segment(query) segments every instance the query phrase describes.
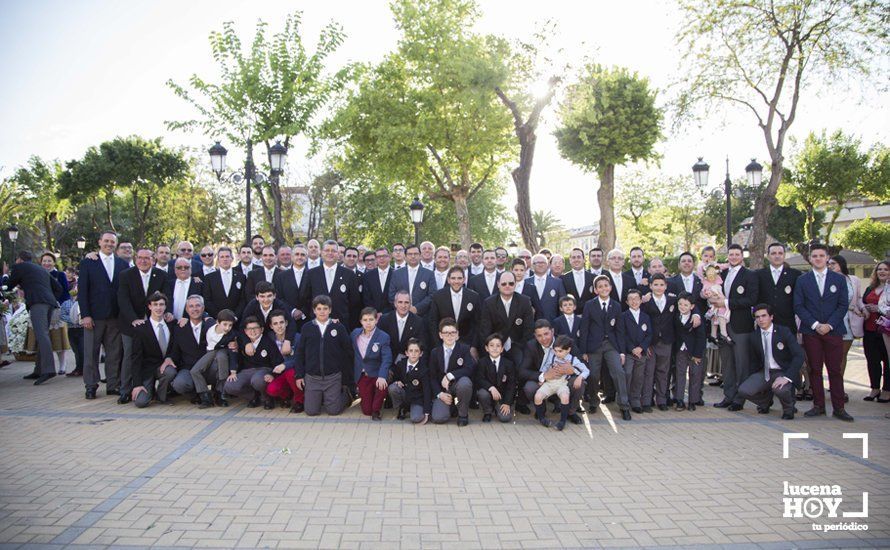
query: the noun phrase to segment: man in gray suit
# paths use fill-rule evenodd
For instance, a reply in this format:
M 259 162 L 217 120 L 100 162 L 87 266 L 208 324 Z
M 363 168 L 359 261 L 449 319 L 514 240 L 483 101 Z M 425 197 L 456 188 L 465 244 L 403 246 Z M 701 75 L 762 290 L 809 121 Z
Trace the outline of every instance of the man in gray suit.
M 34 373 L 23 377 L 27 379 L 35 379 L 34 385 L 40 385 L 55 376 L 55 365 L 49 333 L 49 327 L 54 308 L 60 307 L 54 295 L 61 292 L 60 284 L 42 267 L 34 263 L 31 253 L 27 251 L 22 251 L 17 254 L 16 262 L 11 268 L 7 283 L 7 288 L 21 287 L 25 295 L 25 301 L 30 317 L 38 347 L 38 359 Z

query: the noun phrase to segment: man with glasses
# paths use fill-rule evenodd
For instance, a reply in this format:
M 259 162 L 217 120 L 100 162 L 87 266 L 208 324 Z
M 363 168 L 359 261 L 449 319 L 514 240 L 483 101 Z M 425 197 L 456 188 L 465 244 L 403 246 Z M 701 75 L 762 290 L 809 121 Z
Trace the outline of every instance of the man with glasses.
M 374 267 L 367 268 L 363 278 L 362 299 L 365 307 L 372 307 L 382 315 L 394 309 L 388 298 L 393 272 L 390 266 L 390 254 L 386 247 L 380 247 L 375 251 L 366 253 L 375 256 Z
M 496 258 L 496 269 L 498 273 L 501 273 L 507 269 L 509 269 L 507 265 L 509 256 L 508 252 L 505 248 L 501 247 L 496 247 L 494 250 Z
M 498 281 L 498 293 L 488 298 L 483 304 L 479 324 L 479 334 L 485 338 L 494 333 L 498 333 L 504 343 L 504 351 L 516 365 L 522 365 L 523 350 L 533 334 L 534 316 L 531 302 L 528 297 L 515 292 L 515 279 L 512 272 L 503 272 Z
M 165 293 L 169 299 L 167 303 L 167 310 L 178 321 L 187 315 L 186 309 L 188 296 L 201 295 L 203 290 L 203 283 L 195 280 L 191 277 L 191 268 L 190 261 L 185 258 L 178 258 L 175 262 L 174 266 L 175 278 L 167 281 Z
M 447 422 L 451 417 L 451 408 L 456 407 L 458 416 L 457 425 L 461 427 L 468 425 L 468 417 L 476 365 L 476 361 L 467 345 L 459 341 L 459 333 L 456 321 L 451 318 L 444 318 L 438 325 L 438 334 L 442 344 L 431 351 L 429 360 L 431 381 L 434 395 L 431 412 L 432 423 L 441 424 Z
M 363 253 L 362 262 L 360 265 L 362 268 L 363 273 L 367 273 L 376 269 L 377 264 L 376 259 L 375 252 L 372 250 L 368 250 Z
M 206 246 L 201 249 L 199 256 L 201 263 L 201 271 L 196 274 L 203 281 L 207 275 L 215 271 L 214 262 L 215 254 L 214 249 L 210 246 Z
M 531 267 L 532 253 L 527 249 L 521 249 L 518 253 L 517 258 L 522 259 L 526 266 L 526 277 L 529 277 L 531 274 Z
M 420 248 L 414 245 L 409 245 L 406 249 L 406 256 L 407 264 L 405 268 L 396 270 L 393 274 L 393 278 L 389 292 L 390 301 L 394 300 L 396 292 L 403 290 L 409 293 L 411 300 L 411 312 L 425 318 L 429 309 L 432 294 L 436 291 L 435 280 L 432 271 L 420 266 Z
M 117 256 L 127 262 L 128 266 L 132 268 L 135 264 L 133 260 L 134 248 L 132 243 L 128 241 L 121 241 L 117 249 Z
M 191 242 L 187 241 L 180 241 L 177 246 L 177 258 L 184 258 L 190 261 L 190 264 L 192 268 L 192 274 L 196 275 L 201 272 L 202 262 L 196 257 L 194 257 L 194 248 Z
M 400 269 L 406 266 L 406 250 L 405 246 L 401 243 L 395 243 L 392 247 L 392 257 L 393 269 L 396 270 Z

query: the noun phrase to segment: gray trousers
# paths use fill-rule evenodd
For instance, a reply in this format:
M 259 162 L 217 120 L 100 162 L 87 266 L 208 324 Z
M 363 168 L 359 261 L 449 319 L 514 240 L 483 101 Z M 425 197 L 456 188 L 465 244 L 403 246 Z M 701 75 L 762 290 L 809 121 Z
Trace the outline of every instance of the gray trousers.
M 651 394 L 654 381 L 655 400 L 657 405 L 666 405 L 669 391 L 668 386 L 668 373 L 670 369 L 672 345 L 660 342 L 653 345 L 651 349 L 652 354 L 647 360 L 646 372 L 652 372 L 652 376 L 646 383 L 642 400 L 645 405 L 651 405 Z M 647 388 L 649 393 L 648 400 L 645 393 Z
M 29 309 L 29 314 L 36 340 L 38 355 L 37 365 L 40 375 L 46 375 L 55 374 L 55 359 L 52 348 L 49 332 L 49 325 L 55 308 L 49 304 L 34 304 Z
M 193 391 L 200 393 L 208 392 L 208 382 L 207 378 L 210 378 L 210 383 L 218 388 L 223 388 L 229 373 L 229 366 L 227 349 L 207 351 L 188 371 L 193 379 Z
M 738 333 L 728 326 L 729 335 L 736 344 L 732 346 L 721 346 L 720 353 L 720 359 L 722 367 L 724 396 L 726 400 L 741 403 L 736 397 L 739 385 L 748 377 L 750 368 L 748 347 L 752 333 Z
M 236 380 L 232 381 L 225 381 L 224 390 L 227 395 L 238 396 L 252 399 L 254 396 L 254 392 L 265 393 L 267 383 L 264 379 L 265 374 L 271 374 L 271 369 L 267 368 L 249 368 L 238 372 Z
M 105 362 L 106 386 L 110 393 L 119 393 L 120 387 L 120 373 L 122 350 L 121 335 L 119 331 L 118 319 L 113 318 L 102 320 L 94 320 L 94 326 L 92 330 L 84 329 L 84 368 L 83 375 L 85 388 L 97 388 L 100 380 L 99 365 L 99 355 L 100 347 L 105 346 Z
M 639 359 L 630 354 L 627 355 L 625 365 L 631 362 L 632 373 L 630 385 L 630 389 L 629 400 L 632 407 L 637 408 L 641 407 L 644 402 L 647 407 L 651 404 L 654 380 L 654 363 L 652 363 L 652 369 L 648 369 L 649 361 L 644 349 L 644 354 Z
M 688 393 L 688 404 L 694 404 L 698 402 L 702 399 L 702 386 L 704 378 L 704 359 L 697 365 L 693 362 L 691 354 L 688 350 L 681 350 L 677 352 L 675 368 L 676 374 L 676 384 L 675 388 L 674 399 L 678 401 L 684 401 L 684 394 L 686 389 L 687 375 L 687 369 L 688 371 L 689 388 Z
M 619 353 L 610 341 L 605 341 L 596 352 L 588 352 L 590 374 L 587 380 L 587 385 L 599 386 L 602 366 L 604 361 L 617 389 L 617 401 L 620 409 L 624 410 L 630 407 L 627 377 L 624 369 L 621 364 Z M 599 398 L 594 394 L 591 398 L 591 407 L 599 406 Z
M 152 398 L 152 393 L 146 385 L 146 390 L 138 393 L 136 397 L 133 401 L 135 406 L 138 408 L 144 408 L 148 407 L 150 403 Z
M 122 333 L 121 334 L 122 354 L 121 358 L 120 377 L 120 391 L 121 395 L 129 395 L 134 386 L 134 380 L 132 379 L 133 365 L 133 337 Z
M 510 407 L 508 413 L 503 414 L 500 407 L 501 407 L 502 401 L 493 402 L 492 395 L 488 389 L 481 388 L 477 390 L 476 395 L 477 399 L 484 414 L 496 414 L 498 419 L 502 422 L 511 422 L 513 419 L 514 413 L 512 405 L 508 406 Z
M 168 391 L 171 384 L 177 376 L 177 370 L 172 367 L 167 367 L 163 373 L 158 372 L 157 377 L 157 397 L 159 401 L 167 401 Z
M 195 388 L 193 378 L 190 371 L 187 369 L 183 368 L 181 369 L 177 369 L 175 377 L 170 384 L 170 385 L 179 395 L 190 396 L 195 393 Z
M 583 381 L 580 388 L 576 390 L 574 384 L 577 376 L 571 376 L 568 381 L 568 385 L 570 393 L 568 415 L 576 414 L 581 398 L 584 395 L 588 384 L 591 384 L 590 379 Z M 529 380 L 523 386 L 522 391 L 527 398 L 529 403 L 534 404 L 534 396 L 541 384 L 535 380 Z
M 758 370 L 750 375 L 739 385 L 736 401 L 749 400 L 759 407 L 771 407 L 774 397 L 778 398 L 785 414 L 793 414 L 795 399 L 794 387 L 792 383 L 785 384 L 779 391 L 772 390 L 772 385 L 778 377 L 782 376 L 782 372 L 778 370 L 770 370 L 770 380 L 765 379 L 763 372 Z
M 403 407 L 406 393 L 404 388 L 395 383 L 391 383 L 388 388 L 388 393 L 393 403 L 394 409 L 398 410 Z M 423 404 L 411 404 L 409 409 L 411 422 L 416 423 L 422 422 L 425 416 Z
M 321 415 L 322 409 L 329 415 L 339 415 L 347 406 L 346 397 L 342 384 L 342 373 L 324 376 L 304 375 L 304 412 L 309 416 Z
M 457 399 L 458 417 L 468 417 L 473 386 L 472 381 L 466 376 L 452 382 L 448 392 Z M 431 418 L 433 422 L 439 424 L 447 422 L 451 417 L 451 406 L 447 405 L 439 399 L 434 397 L 431 412 Z

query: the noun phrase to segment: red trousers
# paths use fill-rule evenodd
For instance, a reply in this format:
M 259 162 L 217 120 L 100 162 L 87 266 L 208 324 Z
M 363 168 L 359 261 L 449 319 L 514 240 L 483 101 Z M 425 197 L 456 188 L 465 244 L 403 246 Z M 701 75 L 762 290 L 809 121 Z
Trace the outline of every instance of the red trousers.
M 294 369 L 287 369 L 282 374 L 275 377 L 273 381 L 268 384 L 266 388 L 266 393 L 270 396 L 286 400 L 292 398 L 292 404 L 303 404 L 304 400 L 304 395 L 303 391 L 297 388 L 295 380 L 295 373 Z
M 369 416 L 376 412 L 380 412 L 387 394 L 387 390 L 382 391 L 376 388 L 377 377 L 369 377 L 363 373 L 357 383 L 358 391 L 361 401 L 361 408 L 364 415 Z
M 821 408 L 825 408 L 825 399 L 823 379 L 823 364 L 827 370 L 830 387 L 831 399 L 833 410 L 839 411 L 844 409 L 844 395 L 843 376 L 841 371 L 844 354 L 843 340 L 841 336 L 810 334 L 804 334 L 803 339 L 803 345 L 810 370 L 810 380 L 812 388 L 814 405 Z

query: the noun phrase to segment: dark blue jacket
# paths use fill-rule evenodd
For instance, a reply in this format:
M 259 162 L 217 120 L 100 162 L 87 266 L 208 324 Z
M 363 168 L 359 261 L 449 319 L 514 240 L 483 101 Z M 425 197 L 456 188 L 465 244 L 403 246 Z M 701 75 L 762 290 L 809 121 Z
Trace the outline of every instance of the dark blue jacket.
M 800 333 L 807 335 L 815 334 L 812 325 L 816 322 L 829 325 L 833 328 L 829 334 L 836 336 L 841 336 L 845 333 L 844 318 L 847 313 L 849 305 L 849 298 L 845 276 L 827 269 L 824 287 L 824 293 L 820 296 L 815 275 L 812 271 L 798 277 L 794 290 L 794 312 L 800 319 Z
M 535 319 L 552 319 L 559 314 L 559 299 L 566 295 L 565 288 L 561 279 L 547 275 L 545 278 L 545 285 L 543 295 L 539 298 L 537 289 L 535 285 L 535 276 L 526 279 L 523 289 L 523 294 L 529 297 L 535 312 Z
M 681 322 L 681 316 L 679 312 L 675 312 L 673 319 L 674 325 L 674 330 L 677 340 L 677 345 L 676 349 L 679 350 L 684 343 L 688 352 L 689 351 L 692 357 L 699 358 L 703 357 L 706 342 L 705 331 L 705 324 L 701 323 L 698 327 L 693 327 L 692 318 L 692 314 L 684 325 Z
M 630 309 L 622 313 L 625 333 L 625 346 L 624 353 L 631 354 L 632 350 L 637 347 L 641 347 L 645 351 L 651 346 L 653 337 L 653 329 L 651 317 L 641 310 L 639 312 L 639 324 L 634 318 Z
M 610 299 L 606 314 L 602 312 L 599 298 L 595 297 L 586 303 L 582 315 L 579 353 L 574 355 L 590 354 L 599 350 L 607 337 L 618 353 L 624 353 L 625 346 L 624 341 L 624 324 L 621 319 L 622 309 L 615 300 Z
M 388 378 L 392 362 L 391 342 L 388 334 L 378 328 L 374 330 L 364 356 L 360 354 L 356 338 L 363 332 L 363 328 L 357 328 L 351 333 L 350 338 L 354 347 L 354 381 L 358 381 L 363 371 L 369 378 Z
M 114 256 L 114 278 L 110 280 L 100 259 L 93 260 L 85 258 L 80 262 L 79 267 L 78 293 L 77 298 L 81 313 L 81 317 L 90 317 L 96 320 L 115 319 L 119 316 L 118 293 L 120 274 L 130 266 L 125 260 Z
M 342 373 L 342 384 L 347 385 L 354 384 L 353 376 L 354 370 L 354 348 L 345 325 L 329 321 L 324 335 L 321 334 L 318 322 L 314 320 L 303 325 L 296 351 L 295 377 L 299 379 L 308 374 L 316 376 L 326 376 Z

